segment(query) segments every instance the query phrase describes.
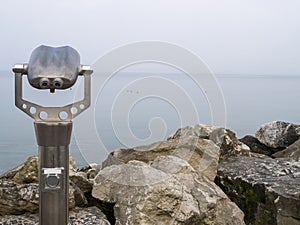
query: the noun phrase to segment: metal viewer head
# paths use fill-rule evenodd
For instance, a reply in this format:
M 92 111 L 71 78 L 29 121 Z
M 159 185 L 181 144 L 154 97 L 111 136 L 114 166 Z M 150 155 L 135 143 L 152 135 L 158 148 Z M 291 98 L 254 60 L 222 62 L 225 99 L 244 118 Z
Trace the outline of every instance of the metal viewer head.
M 40 89 L 64 89 L 69 88 L 74 85 L 77 79 L 80 69 L 80 57 L 78 52 L 74 49 L 68 46 L 58 47 L 51 47 L 42 45 L 36 48 L 32 53 L 29 61 L 27 70 L 28 78 L 29 83 L 34 87 Z

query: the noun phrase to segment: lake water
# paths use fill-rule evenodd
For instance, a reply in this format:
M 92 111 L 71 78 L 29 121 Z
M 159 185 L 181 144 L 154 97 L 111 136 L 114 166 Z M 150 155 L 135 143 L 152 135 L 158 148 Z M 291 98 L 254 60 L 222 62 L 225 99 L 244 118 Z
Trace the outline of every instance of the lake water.
M 73 137 L 70 146 L 70 152 L 76 160 L 78 166 L 86 165 L 85 154 L 82 145 L 95 150 L 94 155 L 96 162 L 100 162 L 104 159 L 108 152 L 114 149 L 142 143 L 146 144 L 150 142 L 164 139 L 175 131 L 181 126 L 190 124 L 182 123 L 177 106 L 165 99 L 160 94 L 147 96 L 134 103 L 130 102 L 132 96 L 142 94 L 146 86 L 134 87 L 133 83 L 142 77 L 147 78 L 150 74 L 144 74 L 121 72 L 107 82 L 95 104 L 95 108 L 91 109 L 94 113 L 94 119 L 99 136 L 106 150 L 98 154 L 97 150 L 99 147 L 96 140 L 91 139 L 89 127 L 84 128 L 85 135 Z M 242 137 L 247 134 L 254 134 L 261 124 L 274 120 L 282 120 L 300 124 L 300 107 L 297 102 L 300 97 L 300 76 L 244 75 L 215 75 L 223 93 L 226 107 L 226 126 L 236 132 L 238 137 Z M 1 106 L 0 129 L 0 174 L 12 168 L 25 161 L 28 156 L 37 155 L 37 149 L 32 120 L 26 115 L 14 106 L 14 86 L 13 73 L 4 70 L 0 75 L 1 86 L 0 91 Z M 212 120 L 208 103 L 203 90 L 199 90 L 192 80 L 181 74 L 151 74 L 152 79 L 158 79 L 169 80 L 180 85 L 189 96 L 197 111 L 200 123 L 211 124 Z M 52 95 L 31 88 L 24 84 L 25 97 L 41 104 L 46 100 L 51 105 L 62 104 L 73 101 L 74 96 L 74 89 Z M 111 110 L 118 104 L 124 104 L 118 108 L 125 109 L 128 101 L 134 106 L 129 110 L 122 112 L 117 109 Z M 139 142 L 125 142 L 134 136 Z M 115 97 L 122 96 L 125 100 L 118 102 Z M 112 126 L 114 122 L 119 126 L 119 130 Z M 77 117 L 73 122 L 76 130 Z M 163 85 L 159 81 L 156 86 Z M 78 140 L 81 144 L 79 149 Z M 133 133 L 128 132 L 128 128 Z M 78 124 L 80 119 L 79 115 Z

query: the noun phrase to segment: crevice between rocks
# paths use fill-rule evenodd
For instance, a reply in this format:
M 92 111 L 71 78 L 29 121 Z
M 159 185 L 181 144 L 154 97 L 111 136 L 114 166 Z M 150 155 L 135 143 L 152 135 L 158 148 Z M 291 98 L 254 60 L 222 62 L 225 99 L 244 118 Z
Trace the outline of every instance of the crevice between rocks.
M 86 193 L 85 196 L 88 202 L 87 208 L 88 207 L 95 206 L 101 210 L 106 216 L 108 221 L 109 221 L 111 225 L 115 225 L 116 221 L 116 219 L 114 213 L 114 209 L 115 203 L 112 203 L 104 202 L 100 200 L 94 198 L 91 193 Z

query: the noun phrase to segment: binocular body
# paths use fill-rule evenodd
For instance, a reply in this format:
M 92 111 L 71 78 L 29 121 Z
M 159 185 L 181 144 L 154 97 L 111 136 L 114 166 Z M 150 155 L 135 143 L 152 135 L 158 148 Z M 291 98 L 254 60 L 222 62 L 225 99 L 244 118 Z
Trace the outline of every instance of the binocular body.
M 68 46 L 58 47 L 52 47 L 41 45 L 32 52 L 29 62 L 27 66 L 27 75 L 29 83 L 34 87 L 40 89 L 48 89 L 52 90 L 57 89 L 65 89 L 69 88 L 74 85 L 76 81 L 81 68 L 80 61 L 80 57 L 78 52 L 74 49 Z

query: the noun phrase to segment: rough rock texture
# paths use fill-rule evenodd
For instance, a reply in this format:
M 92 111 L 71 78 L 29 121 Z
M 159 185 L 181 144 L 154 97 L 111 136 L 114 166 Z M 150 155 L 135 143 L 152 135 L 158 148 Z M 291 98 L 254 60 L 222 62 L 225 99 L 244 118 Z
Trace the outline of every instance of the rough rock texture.
M 244 211 L 246 224 L 257 225 L 262 225 L 291 224 L 295 225 L 300 224 L 300 160 L 284 159 L 258 158 L 240 157 L 232 157 L 221 162 L 219 166 L 218 175 L 215 181 L 231 199 Z
M 200 176 L 188 162 L 176 156 L 169 155 L 165 156 L 162 155 L 155 158 L 151 165 L 141 161 L 129 161 L 125 164 L 108 166 L 101 170 L 95 179 L 92 195 L 102 202 L 107 203 L 114 204 L 114 214 L 117 225 L 130 224 L 155 224 L 159 225 L 172 224 L 217 224 L 244 224 L 243 219 L 243 214 L 239 208 L 227 198 L 220 188 L 204 176 Z M 142 155 L 137 155 L 140 160 Z
M 178 139 L 185 136 L 195 136 L 200 138 L 209 139 L 211 133 L 216 129 L 220 128 L 221 127 L 214 126 L 210 126 L 202 124 L 197 124 L 193 126 L 188 126 L 181 128 L 180 128 L 172 135 L 168 138 L 168 140 L 173 139 Z
M 2 178 L 0 181 L 0 215 L 11 214 L 20 214 L 28 212 L 30 213 L 34 213 L 38 211 L 39 197 L 38 184 L 34 183 L 28 184 L 17 184 L 11 180 L 6 179 Z M 70 185 L 69 194 L 69 208 L 75 208 L 75 190 Z
M 298 140 L 289 146 L 285 149 L 281 151 L 279 151 L 272 155 L 272 157 L 279 158 L 293 158 L 295 159 L 300 158 L 300 139 Z
M 240 155 L 249 156 L 250 154 L 250 149 L 249 147 L 238 140 L 235 133 L 232 131 L 228 129 L 220 128 L 218 128 L 213 130 L 209 137 L 210 141 L 211 140 L 220 147 L 221 152 L 220 153 L 222 159 L 227 157 Z
M 0 215 L 9 214 L 21 214 L 27 212 L 33 213 L 38 210 L 39 198 L 38 200 L 39 193 L 38 188 L 38 184 L 17 184 L 10 180 L 0 179 Z
M 286 147 L 290 145 L 296 141 L 299 137 L 298 130 L 298 126 L 294 124 L 286 122 L 280 121 L 272 121 L 261 126 L 259 130 L 255 134 L 257 139 L 262 143 L 268 146 L 273 148 Z
M 278 149 L 278 148 L 275 149 L 267 146 L 263 144 L 256 138 L 250 135 L 246 135 L 246 136 L 240 139 L 240 141 L 248 146 L 249 146 L 251 153 L 256 153 L 263 154 L 269 156 L 270 156 L 275 152 L 276 152 L 283 149 L 282 148 Z
M 37 183 L 38 183 L 38 165 L 39 165 L 38 161 L 38 157 L 32 156 L 33 157 L 29 157 L 23 165 L 16 173 L 12 179 L 15 182 L 20 184 Z
M 69 194 L 69 208 L 74 208 L 76 206 L 83 207 L 88 205 L 88 201 L 86 197 L 84 192 L 75 184 L 70 180 L 69 181 L 69 190 L 70 188 Z M 70 191 L 72 191 L 72 195 L 70 195 Z M 70 205 L 71 201 L 72 203 L 72 205 Z
M 249 156 L 250 148 L 238 140 L 235 133 L 231 130 L 219 127 L 200 124 L 193 126 L 188 126 L 177 130 L 174 135 L 170 136 L 167 140 L 175 139 L 179 139 L 192 136 L 200 138 L 209 139 L 213 141 L 217 145 L 220 147 L 220 157 L 222 158 L 235 155 L 242 155 Z
M 94 179 L 96 175 L 97 175 L 101 168 L 101 166 L 97 164 L 93 163 L 85 167 L 77 169 L 77 172 L 84 172 L 86 175 L 87 179 Z
M 110 153 L 107 159 L 103 162 L 102 167 L 104 168 L 108 166 L 119 164 L 126 163 L 132 160 L 137 160 L 148 163 L 155 160 L 158 156 L 166 156 L 171 155 L 176 156 L 186 161 L 194 168 L 196 172 L 207 177 L 213 181 L 217 170 L 219 158 L 219 148 L 213 142 L 209 140 L 203 139 L 193 136 L 186 136 L 179 139 L 171 139 L 167 141 L 157 142 L 146 146 L 142 146 L 130 149 L 119 149 L 114 151 Z
M 83 172 L 79 172 L 72 170 L 70 170 L 69 173 L 69 178 L 82 192 L 86 193 L 91 192 L 93 183 L 92 182 L 92 181 L 87 178 L 87 174 Z
M 111 224 L 107 221 L 106 217 L 98 208 L 94 207 L 89 207 L 91 208 L 77 208 L 71 211 L 70 213 L 69 220 L 69 224 L 72 225 L 109 225 Z M 13 225 L 11 224 L 20 225 L 38 225 L 38 215 L 36 214 L 24 214 L 26 215 L 15 216 L 9 215 L 1 217 L 0 218 L 0 225 Z

